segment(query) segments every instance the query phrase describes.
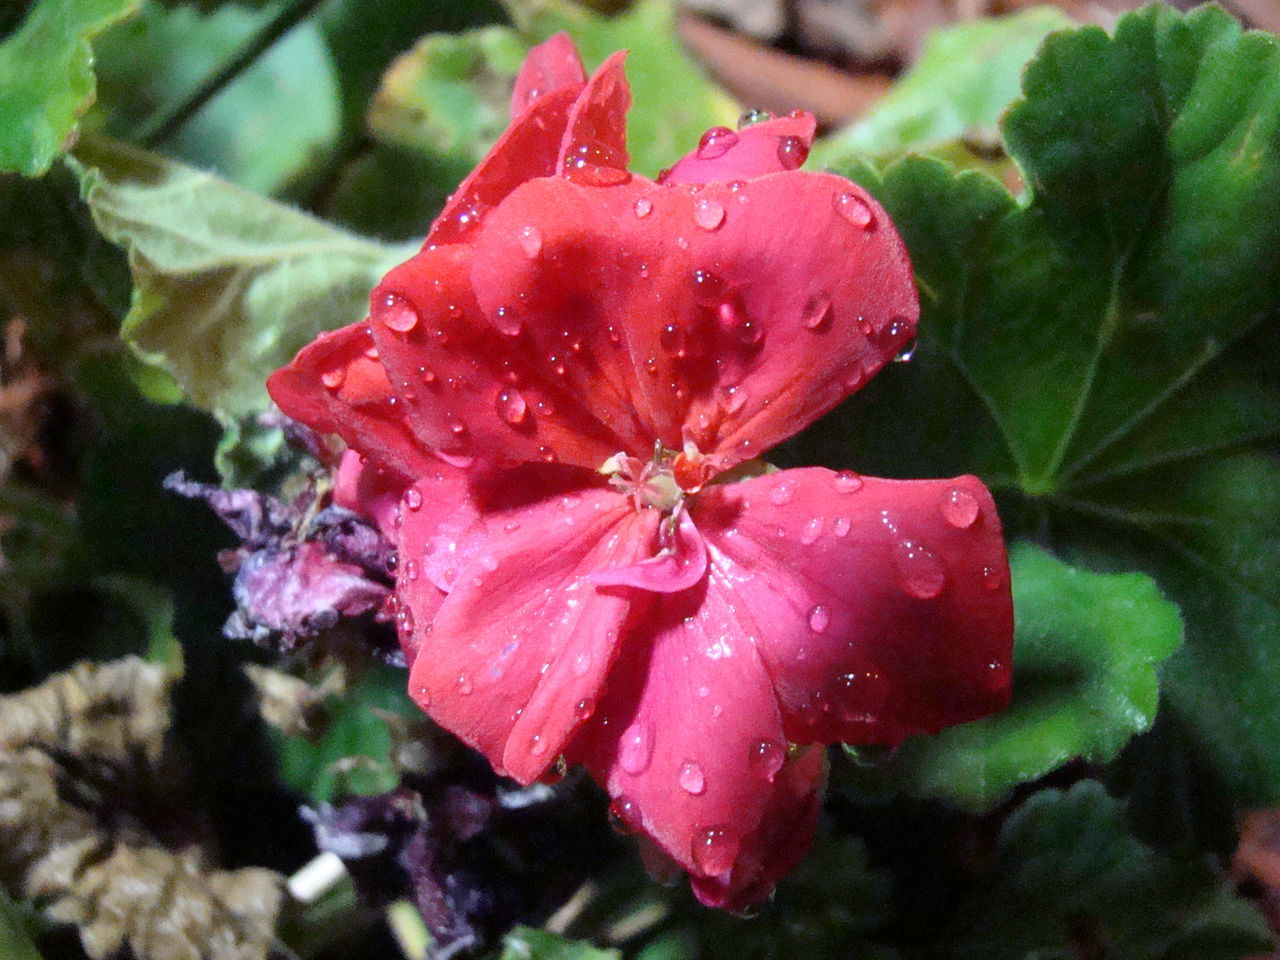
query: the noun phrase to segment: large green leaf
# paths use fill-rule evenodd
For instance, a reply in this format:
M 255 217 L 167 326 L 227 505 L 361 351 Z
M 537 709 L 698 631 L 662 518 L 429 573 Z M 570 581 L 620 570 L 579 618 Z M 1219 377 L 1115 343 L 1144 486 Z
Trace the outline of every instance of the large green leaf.
M 619 951 L 599 949 L 589 943 L 569 940 L 550 932 L 521 927 L 510 932 L 505 938 L 500 960 L 620 960 Z
M 1251 904 L 1233 895 L 1224 878 L 1216 875 L 1208 862 L 1175 860 L 1144 845 L 1127 828 L 1123 808 L 1095 781 L 1084 781 L 1068 791 L 1046 790 L 1031 797 L 1005 822 L 987 878 L 957 903 L 952 924 L 940 938 L 940 946 L 928 955 L 959 960 L 1061 960 L 1083 956 L 1123 957 L 1127 960 L 1230 960 L 1271 947 L 1264 918 Z
M 860 771 L 859 786 L 946 800 L 958 806 L 981 811 L 1002 800 L 1017 784 L 1040 777 L 1076 757 L 1093 762 L 1111 761 L 1131 736 L 1151 726 L 1159 699 L 1156 667 L 1178 647 L 1183 629 L 1177 609 L 1164 598 L 1149 577 L 1139 574 L 1096 574 L 1068 566 L 1042 550 L 1024 544 L 1012 553 L 1012 580 L 1016 614 L 1014 696 L 1011 706 L 999 714 L 927 737 L 912 738 L 902 745 L 888 762 Z
M 1245 32 L 1219 8 L 1205 7 L 1185 16 L 1154 5 L 1119 19 L 1113 38 L 1093 27 L 1051 36 L 1025 74 L 1025 97 L 1006 115 L 1006 145 L 1023 170 L 1031 195 L 1021 203 L 990 178 L 917 157 L 893 164 L 881 176 L 862 167 L 850 171 L 877 192 L 906 239 L 924 292 L 921 344 L 912 370 L 894 370 L 817 432 L 818 449 L 831 453 L 833 433 L 847 449 L 851 432 L 867 456 L 860 468 L 919 476 L 922 461 L 938 472 L 977 471 L 1001 492 L 1008 524 L 1107 569 L 1141 566 L 1185 610 L 1188 644 L 1170 661 L 1169 701 L 1210 749 L 1238 799 L 1280 801 L 1280 714 L 1265 705 L 1280 680 L 1280 584 L 1272 574 L 1280 551 L 1280 461 L 1275 439 L 1280 426 L 1280 367 L 1275 350 L 1280 288 L 1280 44 L 1272 36 Z
M 73 139 L 77 121 L 93 100 L 95 90 L 90 42 L 93 37 L 134 10 L 138 0 L 37 0 L 23 24 L 0 45 L 0 171 L 16 172 L 29 176 L 41 176 Z
M 984 143 L 998 140 L 997 122 L 1008 106 L 1019 96 L 1021 72 L 1049 32 L 1071 26 L 1071 21 L 1056 7 L 1039 7 L 1014 15 L 969 20 L 929 33 L 918 61 L 870 111 L 846 128 L 816 144 L 812 160 L 819 165 L 842 165 L 861 154 L 891 155 L 910 150 L 930 150 L 965 137 Z
M 127 250 L 135 285 L 132 305 L 123 327 L 123 336 L 149 361 L 171 372 L 190 402 L 232 424 L 266 409 L 265 378 L 319 333 L 359 319 L 365 311 L 368 293 L 384 272 L 411 252 L 378 244 L 234 186 L 210 174 L 96 138 L 76 151 L 82 192 L 103 235 Z
M 164 145 L 166 155 L 216 173 L 247 189 L 267 193 L 275 191 L 321 161 L 339 133 L 340 107 L 338 83 L 327 47 L 315 22 L 307 19 L 289 31 L 186 122 Z M 225 5 L 207 16 L 188 6 L 167 9 L 154 3 L 143 6 L 140 15 L 104 35 L 99 43 L 99 101 L 106 115 L 106 132 L 126 139 L 149 121 L 187 99 L 209 75 L 233 57 L 243 44 L 261 30 L 274 11 L 251 12 L 238 5 Z

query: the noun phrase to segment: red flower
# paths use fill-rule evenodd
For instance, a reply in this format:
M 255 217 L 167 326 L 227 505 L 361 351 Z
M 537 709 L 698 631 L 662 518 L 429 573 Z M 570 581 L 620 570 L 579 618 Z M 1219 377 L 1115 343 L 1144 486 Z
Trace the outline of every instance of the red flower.
M 288 415 L 343 437 L 360 456 L 341 471 L 338 500 L 376 516 L 398 541 L 401 638 L 412 661 L 410 692 L 424 710 L 520 782 L 540 779 L 560 757 L 584 765 L 612 796 L 614 813 L 688 869 L 695 892 L 707 904 L 736 907 L 761 899 L 804 852 L 812 836 L 826 763 L 817 743 L 889 743 L 985 715 L 1008 702 L 1012 615 L 1006 556 L 993 502 L 977 478 L 897 482 L 811 468 L 773 472 L 755 458 L 844 400 L 913 338 L 919 309 L 906 250 L 884 212 L 860 187 L 834 175 L 797 171 L 815 131 L 813 118 L 802 113 L 733 131 L 715 128 L 656 184 L 626 171 L 624 120 L 630 97 L 618 53 L 587 82 L 570 40 L 557 36 L 530 54 L 514 90 L 511 127 L 448 203 L 418 255 L 389 273 L 373 293 L 370 319 L 319 338 L 269 381 L 272 395 Z

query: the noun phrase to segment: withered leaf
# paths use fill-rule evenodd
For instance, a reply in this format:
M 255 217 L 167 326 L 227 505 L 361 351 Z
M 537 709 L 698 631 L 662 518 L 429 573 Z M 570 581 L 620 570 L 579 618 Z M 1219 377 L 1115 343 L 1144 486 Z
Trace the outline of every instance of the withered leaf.
M 183 790 L 182 766 L 167 742 L 173 674 L 134 657 L 107 664 L 80 664 L 32 689 L 0 699 L 0 883 L 20 896 L 39 899 L 52 919 L 78 924 L 85 951 L 96 960 L 117 955 L 126 944 L 137 960 L 265 960 L 274 939 L 275 920 L 282 902 L 281 876 L 266 869 L 215 870 L 201 845 L 207 831 Z

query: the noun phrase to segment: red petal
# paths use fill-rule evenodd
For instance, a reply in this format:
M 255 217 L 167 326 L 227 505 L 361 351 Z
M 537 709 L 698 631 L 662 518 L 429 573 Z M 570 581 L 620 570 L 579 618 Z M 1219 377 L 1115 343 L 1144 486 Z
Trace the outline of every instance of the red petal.
M 559 171 L 571 181 L 594 186 L 607 186 L 627 182 L 631 176 L 627 170 L 629 158 L 626 146 L 626 115 L 632 100 L 623 67 L 627 51 L 619 51 L 608 58 L 591 78 L 573 106 L 560 147 Z
M 1005 706 L 1009 698 L 1013 616 L 1006 554 L 995 507 L 984 485 L 971 475 L 948 480 L 899 481 L 864 478 L 807 467 L 707 489 L 695 499 L 694 518 L 708 543 L 712 589 L 724 592 L 755 641 L 773 679 L 791 742 L 897 743 L 904 738 L 975 719 Z
M 682 514 L 673 535 L 661 537 L 661 549 L 658 554 L 625 567 L 615 567 L 597 571 L 590 576 L 591 581 L 600 586 L 629 586 L 653 592 L 673 593 L 685 590 L 697 584 L 705 575 L 707 564 L 706 545 L 687 514 Z
M 350 449 L 344 452 L 334 477 L 333 503 L 373 520 L 385 538 L 394 542 L 397 535 L 395 519 L 399 502 L 406 486 L 405 480 L 368 463 L 363 456 Z
M 736 132 L 721 128 L 707 132 L 698 148 L 681 158 L 660 180 L 669 185 L 720 183 L 749 179 L 771 173 L 796 169 L 808 154 L 816 132 L 816 120 L 810 113 L 778 118 L 749 126 Z
M 424 452 L 404 423 L 389 381 L 380 362 L 366 321 L 321 335 L 301 351 L 291 363 L 272 374 L 267 383 L 268 392 L 285 414 L 321 432 L 338 434 L 350 447 L 409 480 L 432 466 L 434 458 Z
M 765 811 L 786 780 L 777 776 L 787 757 L 781 721 L 767 669 L 720 591 L 710 590 L 704 584 L 679 594 L 658 594 L 649 613 L 635 619 L 608 679 L 608 691 L 595 721 L 585 728 L 568 756 L 571 761 L 583 762 L 612 795 L 614 814 L 654 840 L 675 860 L 697 877 L 720 877 L 722 886 L 750 880 L 732 872 L 742 861 L 744 842 L 758 829 Z M 772 858 L 790 861 L 790 851 L 764 851 L 752 874 L 771 872 Z
M 581 90 L 587 79 L 581 59 L 568 33 L 560 32 L 532 48 L 526 56 L 515 82 L 511 100 L 510 112 L 513 119 L 517 118 L 536 100 L 555 90 L 570 89 L 576 94 Z
M 494 323 L 522 324 L 531 363 L 554 357 L 567 387 L 589 404 L 627 441 L 626 452 L 648 458 L 655 438 L 671 449 L 683 449 L 685 428 L 702 453 L 719 453 L 729 462 L 751 458 L 807 425 L 854 391 L 913 337 L 919 308 L 906 250 L 885 214 L 859 187 L 833 175 L 794 172 L 764 176 L 732 188 L 718 183 L 702 187 L 660 187 L 640 179 L 602 190 L 548 178 L 527 183 L 494 211 L 479 240 L 472 276 L 480 305 Z M 521 245 L 521 231 L 533 227 L 541 240 L 533 256 Z M 578 354 L 565 354 L 565 342 L 580 345 Z
M 619 414 L 572 391 L 543 353 L 533 353 L 526 338 L 504 335 L 481 315 L 470 289 L 471 246 L 451 245 L 424 250 L 389 273 L 374 292 L 371 326 L 381 360 L 397 390 L 401 415 L 422 446 L 462 463 L 464 459 L 482 460 L 486 465 L 560 461 L 594 469 L 626 444 L 607 424 Z M 557 346 L 566 355 L 572 352 L 570 344 Z
M 541 496 L 535 503 L 483 512 L 483 545 L 458 572 L 452 589 L 428 629 L 413 610 L 420 651 L 410 678 L 410 694 L 433 718 L 488 757 L 495 767 L 526 783 L 538 778 L 555 761 L 568 737 L 590 714 L 604 676 L 611 663 L 633 591 L 596 588 L 588 577 L 596 569 L 630 563 L 653 552 L 658 518 L 655 511 L 636 512 L 627 500 L 610 488 L 575 488 L 560 480 L 526 469 L 505 477 L 506 495 Z M 406 544 L 415 518 L 405 514 Z M 412 548 L 400 558 L 401 567 L 413 557 Z
M 451 196 L 429 230 L 424 246 L 458 243 L 472 235 L 487 212 L 502 201 L 515 188 L 531 178 L 550 176 L 555 173 L 565 126 L 579 90 L 577 86 L 566 86 L 551 91 L 533 100 L 512 122 L 487 155 L 465 179 Z

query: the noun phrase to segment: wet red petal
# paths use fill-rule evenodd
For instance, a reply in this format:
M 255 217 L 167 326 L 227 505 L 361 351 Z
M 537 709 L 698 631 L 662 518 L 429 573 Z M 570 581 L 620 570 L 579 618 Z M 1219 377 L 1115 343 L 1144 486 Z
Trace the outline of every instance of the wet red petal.
M 569 35 L 561 31 L 532 48 L 526 56 L 516 79 L 511 99 L 510 114 L 514 121 L 538 99 L 556 90 L 569 89 L 576 95 L 585 84 L 587 79 L 581 59 Z
M 658 516 L 654 511 L 635 512 L 627 500 L 609 488 L 576 488 L 568 471 L 558 477 L 526 469 L 507 476 L 505 495 L 542 496 L 536 503 L 482 512 L 483 530 L 462 547 L 467 559 L 452 578 L 451 591 L 427 627 L 412 609 L 420 652 L 410 678 L 410 694 L 431 716 L 518 780 L 530 783 L 554 763 L 571 733 L 592 714 L 601 683 L 613 659 L 633 592 L 620 588 L 598 588 L 589 581 L 593 570 L 632 563 L 654 551 Z M 415 557 L 412 546 L 400 554 L 401 569 Z M 415 519 L 405 515 L 406 542 Z M 417 549 L 432 549 L 419 540 Z
M 572 107 L 560 147 L 559 171 L 567 178 L 575 182 L 593 186 L 608 186 L 628 181 L 631 176 L 627 169 L 629 157 L 626 146 L 626 114 L 632 100 L 623 68 L 626 52 L 622 51 L 611 55 L 593 75 Z
M 735 132 L 727 130 L 720 136 L 705 137 L 699 147 L 682 157 L 661 179 L 666 185 L 721 183 L 746 180 L 771 173 L 795 169 L 807 154 L 816 133 L 816 120 L 811 114 L 801 113 L 755 124 Z
M 1005 706 L 1009 698 L 1013 616 L 1005 549 L 994 504 L 982 483 L 971 475 L 948 480 L 897 481 L 858 477 L 805 467 L 705 490 L 696 501 L 693 515 L 709 546 L 711 593 L 723 592 L 767 664 L 792 742 L 898 743 L 902 738 L 978 718 Z
M 614 427 L 629 453 L 646 457 L 655 437 L 672 449 L 682 449 L 687 434 L 704 453 L 720 453 L 729 462 L 751 458 L 810 423 L 860 386 L 914 336 L 919 304 L 905 247 L 880 207 L 859 187 L 832 175 L 793 172 L 760 177 L 734 189 L 722 183 L 698 187 L 659 187 L 641 179 L 600 190 L 548 178 L 517 189 L 493 216 L 480 238 L 471 277 L 481 306 L 492 323 L 520 323 L 529 360 L 563 368 L 563 383 Z M 536 227 L 541 242 L 534 257 L 521 245 L 521 229 Z M 581 347 L 571 356 L 564 353 L 565 342 Z
M 625 567 L 614 567 L 598 570 L 590 576 L 592 582 L 600 586 L 629 586 L 653 592 L 673 593 L 688 589 L 698 583 L 706 573 L 707 559 L 705 543 L 687 514 L 682 514 L 672 535 L 663 537 L 661 541 L 662 550 L 657 554 Z

